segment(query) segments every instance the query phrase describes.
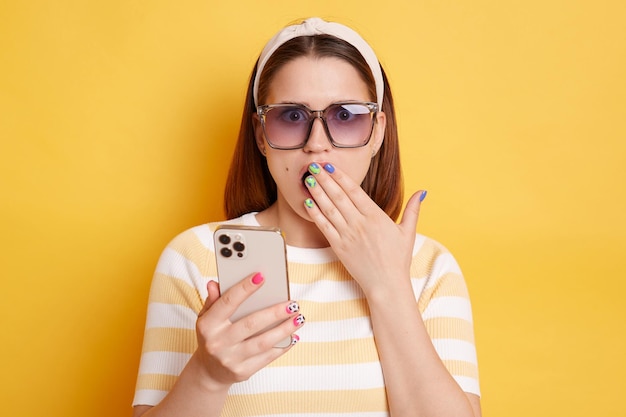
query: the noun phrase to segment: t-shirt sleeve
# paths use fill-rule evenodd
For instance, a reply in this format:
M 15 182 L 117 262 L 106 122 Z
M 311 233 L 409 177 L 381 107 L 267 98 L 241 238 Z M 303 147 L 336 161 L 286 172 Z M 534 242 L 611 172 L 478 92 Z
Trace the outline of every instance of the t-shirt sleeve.
M 149 297 L 143 345 L 133 405 L 157 405 L 170 390 L 197 347 L 195 328 L 198 313 L 202 307 L 207 295 L 206 286 L 208 280 L 213 279 L 215 274 L 212 261 L 212 248 L 208 247 L 208 230 L 199 227 L 185 232 L 175 238 L 162 252 L 153 277 Z
M 461 271 L 454 257 L 441 244 L 419 235 L 411 271 L 412 282 L 419 309 L 435 349 L 450 373 L 465 392 L 480 395 L 477 359 L 474 334 L 472 310 L 467 286 Z

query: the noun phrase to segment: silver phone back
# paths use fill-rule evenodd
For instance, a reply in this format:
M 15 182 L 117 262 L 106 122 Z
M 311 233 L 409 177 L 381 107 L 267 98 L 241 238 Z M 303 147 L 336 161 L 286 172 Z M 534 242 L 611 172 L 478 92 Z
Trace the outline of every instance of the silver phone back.
M 251 296 L 246 300 L 242 304 L 231 317 L 231 321 L 236 321 L 255 311 L 289 300 L 289 291 L 285 241 L 280 229 L 250 226 L 232 225 L 225 224 L 218 227 L 214 234 L 215 250 L 220 291 L 222 294 L 234 285 L 252 274 L 259 272 L 263 275 L 265 283 Z

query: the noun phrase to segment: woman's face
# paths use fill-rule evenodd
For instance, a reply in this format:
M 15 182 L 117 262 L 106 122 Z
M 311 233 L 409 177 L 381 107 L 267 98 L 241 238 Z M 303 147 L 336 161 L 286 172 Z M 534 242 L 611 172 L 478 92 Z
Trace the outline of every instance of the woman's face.
M 312 162 L 316 162 L 321 166 L 325 163 L 330 163 L 348 174 L 357 184 L 361 184 L 367 172 L 373 154 L 378 151 L 383 139 L 385 123 L 384 113 L 380 112 L 368 145 L 358 148 L 336 148 L 332 146 L 320 119 L 315 119 L 309 139 L 303 148 L 292 150 L 280 150 L 271 148 L 266 141 L 259 121 L 255 118 L 255 128 L 257 144 L 261 150 L 265 152 L 269 169 L 277 185 L 278 192 L 277 201 L 282 210 L 290 208 L 304 218 L 309 219 L 302 202 L 311 196 L 303 182 L 303 176 Z M 349 63 L 337 58 L 322 58 L 300 57 L 284 65 L 273 77 L 264 104 L 294 103 L 303 104 L 314 110 L 323 110 L 332 103 L 350 101 L 372 101 L 365 83 L 357 72 Z

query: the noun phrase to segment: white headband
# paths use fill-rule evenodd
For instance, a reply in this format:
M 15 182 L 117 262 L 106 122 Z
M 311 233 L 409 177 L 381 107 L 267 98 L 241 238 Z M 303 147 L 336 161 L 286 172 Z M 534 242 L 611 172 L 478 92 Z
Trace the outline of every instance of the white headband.
M 341 24 L 332 22 L 327 22 L 319 18 L 309 18 L 300 24 L 289 26 L 277 33 L 266 45 L 260 55 L 253 88 L 253 93 L 255 105 L 258 105 L 258 84 L 263 69 L 271 55 L 282 45 L 286 42 L 297 37 L 324 34 L 334 36 L 347 42 L 356 48 L 366 61 L 371 70 L 375 80 L 378 106 L 381 110 L 384 92 L 384 83 L 381 68 L 378 60 L 373 50 L 365 40 L 356 32 L 350 28 Z

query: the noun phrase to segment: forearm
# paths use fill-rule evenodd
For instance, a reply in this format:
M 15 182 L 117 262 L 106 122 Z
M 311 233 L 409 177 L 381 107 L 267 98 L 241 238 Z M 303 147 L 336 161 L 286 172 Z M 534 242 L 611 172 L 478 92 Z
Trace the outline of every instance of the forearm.
M 445 367 L 434 348 L 423 322 L 415 301 L 409 279 L 401 283 L 396 282 L 395 289 L 391 287 L 393 281 L 389 280 L 384 287 L 368 294 L 368 301 L 371 313 L 372 324 L 385 381 L 391 416 L 395 417 L 448 416 L 453 417 L 474 416 L 469 400 Z
M 175 416 L 198 417 L 218 417 L 221 413 L 226 397 L 229 388 L 210 383 L 196 354 L 194 354 L 180 375 L 172 389 L 162 401 L 156 406 L 141 414 L 135 413 L 135 417 L 141 415 L 144 417 L 166 417 Z

